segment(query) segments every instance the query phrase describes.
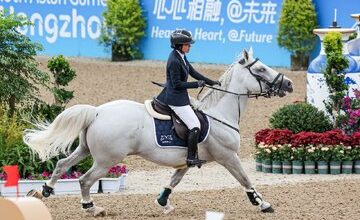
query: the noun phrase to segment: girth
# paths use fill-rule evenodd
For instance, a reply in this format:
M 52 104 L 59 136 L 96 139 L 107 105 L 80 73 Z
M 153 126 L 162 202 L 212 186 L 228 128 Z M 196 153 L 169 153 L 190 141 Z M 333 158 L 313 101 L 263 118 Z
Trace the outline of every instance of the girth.
M 174 129 L 178 137 L 183 140 L 187 140 L 189 130 L 185 124 L 183 122 L 175 113 L 169 106 L 155 98 L 154 98 L 151 104 L 154 110 L 160 114 L 166 115 L 170 116 L 173 123 L 173 125 L 172 129 Z M 206 122 L 203 114 L 199 110 L 193 109 L 200 122 L 202 128 L 206 127 L 204 125 Z

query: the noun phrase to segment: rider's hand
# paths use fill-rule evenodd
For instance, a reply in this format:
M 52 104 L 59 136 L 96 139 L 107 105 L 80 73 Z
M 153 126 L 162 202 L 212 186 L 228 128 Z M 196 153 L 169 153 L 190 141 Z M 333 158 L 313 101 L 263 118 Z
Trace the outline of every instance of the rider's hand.
M 220 81 L 216 81 L 215 80 L 214 85 L 218 85 L 221 86 L 221 82 Z
M 212 86 L 217 85 L 221 86 L 221 83 L 218 81 L 212 81 L 208 84 Z
M 198 87 L 202 87 L 205 86 L 205 81 L 203 80 L 198 80 L 197 83 L 198 83 Z

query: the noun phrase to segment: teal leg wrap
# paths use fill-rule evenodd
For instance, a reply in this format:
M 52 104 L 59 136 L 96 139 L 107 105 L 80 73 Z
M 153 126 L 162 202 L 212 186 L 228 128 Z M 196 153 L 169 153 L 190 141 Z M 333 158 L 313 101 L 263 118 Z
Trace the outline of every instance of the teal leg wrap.
M 171 189 L 167 188 L 165 188 L 159 195 L 157 199 L 158 203 L 162 206 L 166 206 L 168 198 L 172 191 Z

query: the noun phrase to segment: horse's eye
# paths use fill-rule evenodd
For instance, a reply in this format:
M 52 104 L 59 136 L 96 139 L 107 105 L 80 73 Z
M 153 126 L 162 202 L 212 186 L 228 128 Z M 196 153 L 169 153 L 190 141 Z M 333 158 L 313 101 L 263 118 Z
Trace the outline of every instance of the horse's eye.
M 267 70 L 265 68 L 261 68 L 260 67 L 259 72 L 265 72 Z

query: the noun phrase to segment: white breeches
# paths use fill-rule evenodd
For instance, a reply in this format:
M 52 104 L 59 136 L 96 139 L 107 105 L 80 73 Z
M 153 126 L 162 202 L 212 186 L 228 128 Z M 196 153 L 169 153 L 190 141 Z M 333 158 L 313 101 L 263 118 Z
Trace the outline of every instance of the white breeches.
M 191 107 L 189 106 L 191 105 L 181 106 L 171 106 L 170 104 L 170 107 L 176 114 L 185 124 L 189 130 L 193 129 L 194 128 L 199 128 L 200 130 L 200 123 L 195 113 Z

